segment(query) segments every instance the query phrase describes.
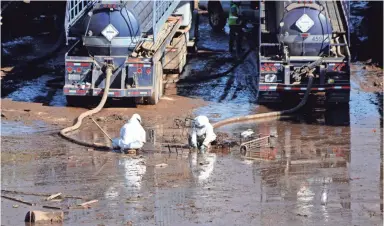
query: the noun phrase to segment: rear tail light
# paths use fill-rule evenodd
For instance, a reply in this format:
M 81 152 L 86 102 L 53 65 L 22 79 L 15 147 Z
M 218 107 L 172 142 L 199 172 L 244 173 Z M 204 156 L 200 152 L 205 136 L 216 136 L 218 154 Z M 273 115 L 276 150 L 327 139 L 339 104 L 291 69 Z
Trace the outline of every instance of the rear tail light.
M 277 72 L 278 70 L 278 68 L 274 65 L 276 64 L 271 63 L 273 64 L 269 64 L 265 63 L 267 64 L 262 64 L 261 69 L 259 69 L 263 72 L 271 72 L 269 71 Z
M 68 73 L 72 73 L 73 70 L 72 67 L 67 67 L 67 69 Z
M 82 67 L 81 69 L 80 67 L 76 69 L 77 73 L 81 73 L 82 71 Z
M 335 64 L 333 68 L 333 71 L 343 71 L 344 67 L 345 69 L 346 64 L 344 63 L 337 63 L 339 64 Z

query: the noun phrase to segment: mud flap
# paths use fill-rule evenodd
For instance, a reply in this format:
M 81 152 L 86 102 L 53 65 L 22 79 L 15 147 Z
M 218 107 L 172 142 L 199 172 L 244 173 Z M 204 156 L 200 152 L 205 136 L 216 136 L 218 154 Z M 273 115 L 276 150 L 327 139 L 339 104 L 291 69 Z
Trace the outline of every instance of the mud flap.
M 154 89 L 152 94 L 151 96 L 146 98 L 147 100 L 146 102 L 150 105 L 156 105 L 159 101 L 163 94 L 163 84 L 162 80 L 163 74 L 163 68 L 161 62 L 159 61 L 160 62 L 156 62 L 154 66 L 155 68 L 153 75 L 154 81 L 154 86 L 153 84 Z
M 349 90 L 347 91 L 339 91 L 327 92 L 326 95 L 326 103 L 331 104 L 339 104 L 337 103 L 344 104 L 348 104 L 350 100 L 350 92 Z

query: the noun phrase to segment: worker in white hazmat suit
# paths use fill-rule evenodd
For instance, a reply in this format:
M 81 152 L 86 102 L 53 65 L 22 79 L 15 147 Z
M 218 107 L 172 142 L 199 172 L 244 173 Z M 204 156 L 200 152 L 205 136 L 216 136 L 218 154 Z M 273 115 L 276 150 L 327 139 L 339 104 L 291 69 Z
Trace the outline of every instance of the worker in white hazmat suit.
M 211 143 L 216 140 L 216 135 L 214 132 L 213 127 L 210 123 L 208 118 L 205 116 L 199 116 L 194 119 L 194 124 L 191 135 L 190 134 L 189 141 L 189 145 L 194 148 L 198 148 L 200 152 L 204 153 L 210 146 Z
M 121 150 L 134 149 L 138 149 L 142 148 L 142 147 L 146 141 L 146 133 L 142 126 L 141 125 L 141 119 L 140 115 L 136 114 L 134 114 L 128 122 L 121 128 L 120 133 L 120 137 L 118 138 L 113 139 L 113 147 L 116 148 L 120 148 Z

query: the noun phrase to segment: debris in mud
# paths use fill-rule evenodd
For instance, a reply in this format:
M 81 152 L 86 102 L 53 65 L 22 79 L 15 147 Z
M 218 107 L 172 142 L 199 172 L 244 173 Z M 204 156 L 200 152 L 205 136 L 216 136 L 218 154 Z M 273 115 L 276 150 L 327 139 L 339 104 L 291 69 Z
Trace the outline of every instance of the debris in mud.
M 375 81 L 374 80 L 374 84 L 373 82 L 374 86 L 381 87 L 383 86 L 383 82 Z
M 307 216 L 309 215 L 303 214 L 297 214 L 297 216 L 309 217 Z
M 46 198 L 46 202 L 47 201 L 59 198 L 61 197 L 62 193 L 56 193 L 58 194 L 54 194 Z
M 366 71 L 367 72 L 365 76 L 366 78 L 366 82 L 372 84 L 375 88 L 379 88 L 380 91 L 382 91 L 383 87 L 383 72 L 382 68 L 379 67 L 374 64 L 370 65 L 365 65 L 362 69 Z
M 45 193 L 26 192 L 20 191 L 15 191 L 2 189 L 1 192 L 14 193 L 12 194 L 26 195 L 43 196 L 50 196 L 49 194 Z M 84 197 L 68 195 L 60 195 L 65 198 L 66 198 L 83 199 Z
M 84 207 L 85 208 L 89 207 L 90 205 L 95 203 L 99 201 L 97 200 L 90 200 L 92 201 L 85 202 L 79 205 L 80 206 Z
M 216 137 L 217 135 L 216 140 L 218 144 L 219 142 L 219 144 L 223 143 L 229 139 L 229 135 L 227 133 L 217 132 L 216 133 Z
M 64 212 L 62 211 L 45 212 L 41 211 L 38 211 L 34 210 L 36 211 L 30 211 L 26 214 L 25 218 L 25 222 L 38 223 L 51 223 L 55 222 L 58 223 L 63 221 L 64 219 Z
M 131 197 L 127 199 L 126 203 L 135 203 L 140 201 L 144 199 L 139 195 L 136 197 Z
M 4 198 L 14 201 L 25 204 L 32 206 L 36 205 L 35 204 L 27 201 L 24 201 L 24 200 L 12 197 L 3 195 L 0 196 L 3 198 Z
M 15 208 L 18 208 L 20 206 L 16 204 L 11 207 Z
M 163 168 L 167 167 L 168 165 L 169 164 L 162 163 L 161 164 L 157 164 L 156 167 Z
M 95 120 L 98 121 L 104 121 L 105 119 L 105 117 L 99 117 Z

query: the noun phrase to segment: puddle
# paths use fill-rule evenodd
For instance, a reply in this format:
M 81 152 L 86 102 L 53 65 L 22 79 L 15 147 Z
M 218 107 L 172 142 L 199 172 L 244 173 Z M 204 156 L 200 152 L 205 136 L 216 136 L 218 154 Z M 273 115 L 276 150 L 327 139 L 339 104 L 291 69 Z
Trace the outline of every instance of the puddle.
M 41 121 L 32 123 L 32 125 L 26 125 L 22 122 L 7 121 L 3 120 L 1 122 L 1 136 L 10 136 L 15 135 L 17 136 L 22 135 L 26 135 L 34 133 L 38 133 L 40 132 L 47 131 L 48 126 L 44 125 L 46 124 L 42 122 Z M 49 130 L 53 130 L 52 128 Z
M 9 94 L 8 97 L 9 98 L 15 101 L 33 102 L 37 97 L 47 95 L 47 94 L 50 89 L 50 88 L 46 86 L 46 83 L 53 78 L 49 75 L 44 75 L 40 77 L 31 81 L 27 81 L 21 88 Z

